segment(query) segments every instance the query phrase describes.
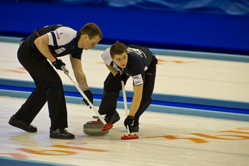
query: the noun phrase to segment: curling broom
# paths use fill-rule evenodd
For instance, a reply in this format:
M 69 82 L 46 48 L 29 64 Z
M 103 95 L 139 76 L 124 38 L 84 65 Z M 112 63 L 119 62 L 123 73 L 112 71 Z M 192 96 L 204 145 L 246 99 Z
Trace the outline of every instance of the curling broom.
M 124 81 L 121 81 L 123 94 L 124 105 L 125 109 L 126 116 L 128 116 L 128 113 L 127 102 L 125 90 Z M 139 136 L 135 134 L 133 135 L 130 134 L 129 128 L 127 125 L 127 129 L 128 135 L 125 135 L 121 137 L 122 140 L 131 139 L 138 139 L 139 137 Z
M 68 76 L 71 81 L 75 86 L 77 89 L 81 94 L 84 98 L 84 100 L 85 98 L 92 109 L 93 109 L 96 114 L 102 122 L 104 125 L 102 129 L 102 131 L 106 131 L 112 128 L 113 126 L 113 124 L 109 123 L 108 125 L 106 122 L 103 118 L 98 112 L 97 110 L 89 100 L 87 97 L 76 82 L 70 77 L 69 72 L 65 67 L 66 66 L 63 66 L 61 67 L 64 73 Z M 53 54 L 52 50 L 49 49 L 49 50 L 52 55 L 56 60 L 58 59 L 54 53 Z M 34 30 L 34 33 L 39 37 L 40 35 L 37 30 Z

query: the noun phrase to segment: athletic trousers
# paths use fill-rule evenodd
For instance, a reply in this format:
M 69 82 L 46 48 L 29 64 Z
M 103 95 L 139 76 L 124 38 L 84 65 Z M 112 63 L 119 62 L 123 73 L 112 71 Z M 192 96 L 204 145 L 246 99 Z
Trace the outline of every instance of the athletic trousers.
M 116 112 L 117 102 L 119 95 L 119 91 L 123 89 L 122 88 L 121 82 L 116 80 L 112 73 L 110 72 L 106 79 L 104 83 L 104 90 L 101 103 L 99 109 L 99 113 L 102 115 L 109 114 L 113 114 Z M 154 86 L 156 74 L 156 66 L 157 60 L 155 59 L 156 62 L 151 65 L 147 71 L 145 73 L 145 81 L 143 87 L 143 92 L 142 99 L 140 103 L 140 105 L 135 115 L 134 120 L 134 125 L 132 126 L 138 126 L 139 124 L 139 118 L 148 107 L 152 101 L 151 97 L 154 89 Z M 127 76 L 125 82 L 125 84 L 129 77 L 130 76 Z
M 35 83 L 36 87 L 26 101 L 21 107 L 15 115 L 19 119 L 23 121 L 28 124 L 30 124 L 42 108 L 46 102 L 48 102 L 49 116 L 51 120 L 51 125 L 49 129 L 54 130 L 58 128 L 67 128 L 67 112 L 65 99 L 63 87 L 62 82 L 58 74 L 43 55 L 39 52 L 35 51 L 29 46 L 23 43 L 18 50 L 18 60 L 29 73 L 33 79 Z

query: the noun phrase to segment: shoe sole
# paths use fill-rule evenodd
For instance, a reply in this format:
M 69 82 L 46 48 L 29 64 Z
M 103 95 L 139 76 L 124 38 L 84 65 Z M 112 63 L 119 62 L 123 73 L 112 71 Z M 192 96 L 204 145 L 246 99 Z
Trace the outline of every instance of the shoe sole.
M 24 127 L 14 122 L 13 121 L 15 120 L 10 120 L 9 123 L 10 125 L 18 128 L 28 132 L 37 132 L 37 129 L 29 130 L 25 128 L 27 127 Z
M 71 135 L 69 136 L 54 134 L 55 135 L 51 134 L 50 133 L 50 138 L 63 139 L 74 139 L 75 137 L 75 135 Z
M 54 136 L 50 136 L 50 138 L 59 139 L 74 139 L 75 137 L 76 136 L 70 137 L 61 137 L 57 136 L 59 137 Z
M 74 139 L 76 137 L 69 137 L 71 138 L 63 137 L 65 138 L 59 137 L 51 137 L 50 135 L 50 138 L 59 139 Z

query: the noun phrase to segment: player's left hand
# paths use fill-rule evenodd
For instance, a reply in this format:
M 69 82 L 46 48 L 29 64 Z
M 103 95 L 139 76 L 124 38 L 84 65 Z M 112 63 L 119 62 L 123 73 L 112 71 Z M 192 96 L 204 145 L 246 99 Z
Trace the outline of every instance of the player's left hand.
M 127 80 L 126 79 L 126 74 L 123 73 L 122 75 L 120 72 L 115 75 L 115 79 L 119 82 Z
M 124 122 L 124 125 L 127 129 L 127 125 L 129 128 L 130 134 L 131 132 L 131 126 L 133 125 L 134 121 L 134 116 L 127 116 L 127 117 Z
M 57 61 L 52 62 L 52 65 L 55 66 L 56 69 L 63 70 L 62 67 L 63 65 L 65 68 L 65 63 L 61 61 L 63 60 L 58 59 L 55 60 Z

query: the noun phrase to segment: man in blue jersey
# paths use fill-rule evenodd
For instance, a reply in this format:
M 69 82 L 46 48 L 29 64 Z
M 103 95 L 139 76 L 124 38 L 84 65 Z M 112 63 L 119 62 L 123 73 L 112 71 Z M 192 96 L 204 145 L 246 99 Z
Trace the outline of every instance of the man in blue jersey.
M 85 75 L 82 69 L 81 56 L 83 49 L 94 48 L 97 43 L 102 39 L 102 34 L 98 26 L 93 23 L 88 23 L 82 27 L 80 31 L 77 31 L 69 27 L 60 25 L 52 25 L 43 27 L 39 29 L 26 38 L 23 39 L 18 51 L 18 57 L 19 61 L 32 77 L 36 85 L 36 87 L 27 100 L 9 121 L 9 124 L 29 132 L 36 132 L 37 128 L 30 124 L 46 102 L 48 102 L 49 116 L 51 120 L 50 133 L 50 138 L 67 139 L 72 139 L 76 137 L 73 134 L 64 129 L 68 127 L 67 120 L 67 111 L 63 87 L 61 79 L 53 67 L 53 66 L 57 69 L 62 70 L 65 65 L 61 60 L 56 58 L 57 57 L 64 56 L 69 54 L 74 74 L 79 85 L 91 102 L 93 102 L 93 96 L 88 86 Z M 50 51 L 52 51 L 56 57 L 54 57 Z M 86 100 L 82 100 L 88 104 Z
M 107 123 L 116 123 L 120 118 L 118 112 L 116 111 L 117 101 L 119 95 L 119 91 L 122 89 L 121 82 L 122 81 L 126 82 L 130 75 L 133 79 L 133 87 L 134 93 L 129 113 L 124 122 L 125 127 L 129 127 L 130 132 L 139 132 L 139 119 L 142 114 L 148 107 L 152 101 L 151 97 L 153 92 L 155 80 L 156 72 L 156 68 L 157 60 L 154 54 L 147 48 L 142 46 L 133 45 L 129 45 L 126 47 L 123 43 L 117 42 L 110 48 L 106 49 L 102 55 L 102 58 L 110 72 L 106 79 L 104 83 L 104 90 L 102 100 L 99 109 L 99 113 L 102 115 L 106 115 L 105 119 Z

